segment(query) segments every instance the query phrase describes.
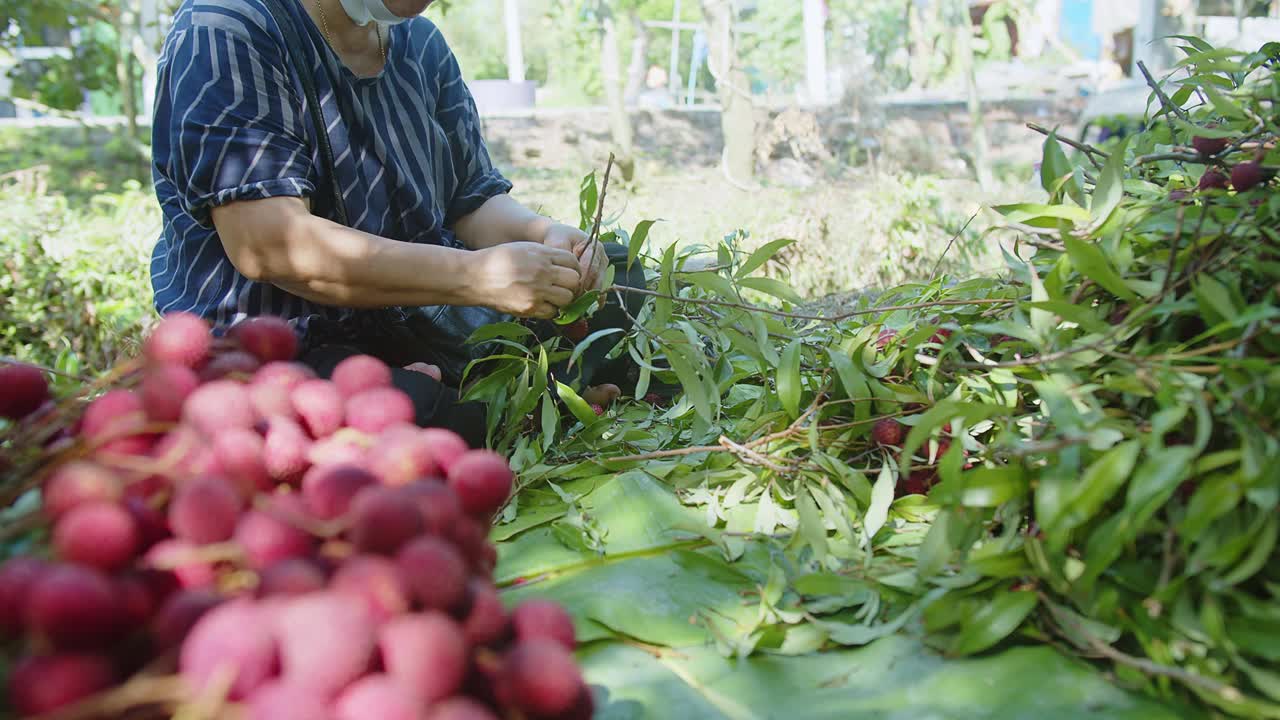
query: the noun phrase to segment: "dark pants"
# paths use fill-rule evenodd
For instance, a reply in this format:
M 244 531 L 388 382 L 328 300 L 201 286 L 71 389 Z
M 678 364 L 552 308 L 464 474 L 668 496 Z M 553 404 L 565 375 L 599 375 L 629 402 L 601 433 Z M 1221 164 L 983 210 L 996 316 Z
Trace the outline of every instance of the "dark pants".
M 410 396 L 415 406 L 417 425 L 424 427 L 443 427 L 458 433 L 474 448 L 484 446 L 487 407 L 481 402 L 460 402 L 460 390 L 418 372 L 392 367 L 393 384 Z M 589 347 L 569 371 L 566 360 L 553 365 L 551 371 L 557 380 L 566 384 L 579 383 L 580 388 L 608 383 L 624 387 L 634 381 L 634 364 L 627 355 L 611 361 L 605 357 L 622 339 L 624 333 L 616 333 L 600 339 Z M 341 361 L 354 355 L 369 354 L 388 360 L 389 352 L 377 347 L 361 347 L 359 343 L 325 343 L 307 350 L 300 360 L 326 379 Z M 619 306 L 617 294 L 610 293 L 606 304 L 591 317 L 589 333 L 608 328 L 630 329 L 632 324 L 627 312 L 635 317 L 643 304 L 643 298 L 636 293 L 622 293 L 628 309 Z M 645 280 L 641 265 L 637 262 L 629 272 L 626 267 L 627 248 L 617 244 L 605 244 L 609 259 L 615 270 L 614 284 L 644 288 Z M 549 321 L 537 321 L 530 325 L 539 343 L 557 335 L 557 326 Z

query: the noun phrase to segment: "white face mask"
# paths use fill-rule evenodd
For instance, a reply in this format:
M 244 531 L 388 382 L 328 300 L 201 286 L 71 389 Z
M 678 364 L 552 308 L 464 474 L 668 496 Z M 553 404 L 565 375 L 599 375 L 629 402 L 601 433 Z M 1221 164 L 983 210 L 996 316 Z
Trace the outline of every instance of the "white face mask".
M 363 26 L 374 20 L 384 24 L 395 24 L 406 21 L 411 18 L 400 17 L 388 10 L 383 0 L 340 0 L 344 9 L 356 25 Z

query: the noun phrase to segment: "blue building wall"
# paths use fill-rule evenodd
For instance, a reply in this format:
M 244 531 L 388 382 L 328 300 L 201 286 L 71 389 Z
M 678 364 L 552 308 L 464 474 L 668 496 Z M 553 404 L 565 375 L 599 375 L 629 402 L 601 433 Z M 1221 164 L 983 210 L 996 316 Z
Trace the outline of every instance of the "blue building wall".
M 1061 40 L 1076 50 L 1086 59 L 1095 60 L 1100 58 L 1102 47 L 1101 39 L 1093 30 L 1093 8 L 1094 0 L 1061 0 Z

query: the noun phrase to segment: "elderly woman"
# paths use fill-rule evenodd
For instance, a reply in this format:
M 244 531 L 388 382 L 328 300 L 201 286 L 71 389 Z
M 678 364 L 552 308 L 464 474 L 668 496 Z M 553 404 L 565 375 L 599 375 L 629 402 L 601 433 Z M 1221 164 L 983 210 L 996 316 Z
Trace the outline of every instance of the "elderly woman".
M 483 409 L 457 400 L 459 376 L 470 356 L 461 341 L 485 323 L 511 318 L 551 318 L 583 292 L 601 284 L 608 263 L 626 255 L 591 241 L 584 232 L 529 210 L 508 194 L 513 187 L 490 162 L 475 106 L 455 58 L 438 28 L 420 15 L 432 0 L 184 0 L 167 39 L 160 68 L 153 141 L 155 187 L 166 221 L 151 264 L 155 303 L 159 312 L 191 311 L 224 328 L 250 315 L 273 314 L 290 319 L 302 338 L 303 359 L 323 375 L 350 354 L 374 354 L 398 368 L 395 382 L 415 399 L 419 424 L 452 427 L 476 444 L 483 439 Z M 601 381 L 618 367 L 605 362 L 607 342 L 592 347 L 580 369 L 582 382 Z M 597 313 L 596 324 L 625 325 L 627 313 L 615 305 Z M 619 271 L 619 283 L 643 281 Z M 544 338 L 552 325 L 542 322 L 538 331 Z

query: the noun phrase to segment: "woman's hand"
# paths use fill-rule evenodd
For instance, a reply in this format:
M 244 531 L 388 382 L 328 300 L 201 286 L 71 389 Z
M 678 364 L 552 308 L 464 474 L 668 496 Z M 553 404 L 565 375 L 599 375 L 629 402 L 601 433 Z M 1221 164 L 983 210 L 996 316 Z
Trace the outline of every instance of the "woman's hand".
M 476 303 L 516 316 L 551 319 L 557 316 L 560 309 L 574 300 L 582 283 L 578 257 L 570 251 L 542 244 L 527 242 L 512 242 L 476 251 L 474 292 Z
M 559 223 L 554 223 L 548 226 L 542 240 L 543 245 L 572 252 L 578 260 L 582 281 L 575 293 L 575 297 L 591 290 L 598 290 L 605 277 L 605 270 L 609 261 L 603 245 L 599 242 L 592 242 L 587 234 L 575 227 Z

